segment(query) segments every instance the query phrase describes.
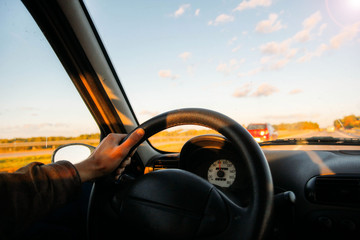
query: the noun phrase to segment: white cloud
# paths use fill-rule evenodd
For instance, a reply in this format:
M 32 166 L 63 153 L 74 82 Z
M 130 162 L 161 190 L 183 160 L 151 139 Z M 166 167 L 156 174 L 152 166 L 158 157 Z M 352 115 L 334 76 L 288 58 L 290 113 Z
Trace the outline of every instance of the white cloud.
M 251 0 L 247 1 L 245 0 L 241 2 L 233 11 L 242 11 L 242 10 L 254 8 L 259 6 L 263 7 L 267 7 L 271 5 L 272 3 L 272 1 L 270 0 Z
M 298 49 L 294 48 L 290 49 L 289 48 L 289 52 L 288 50 L 286 54 L 285 57 L 290 59 L 294 57 L 298 51 Z
M 177 56 L 185 61 L 190 58 L 192 54 L 190 53 L 192 52 L 184 52 L 178 55 L 180 56 Z
M 263 64 L 267 64 L 271 59 L 271 57 L 269 56 L 264 56 L 266 57 L 262 57 L 260 60 L 260 63 Z
M 232 95 L 235 97 L 239 98 L 246 97 L 264 97 L 272 95 L 280 90 L 277 89 L 277 88 L 267 83 L 263 83 L 258 86 L 253 92 L 252 87 L 250 83 L 245 83 L 244 85 L 238 88 L 234 91 Z
M 258 48 L 264 56 L 260 59 L 261 66 L 250 71 L 238 73 L 239 77 L 251 76 L 262 71 L 278 70 L 283 68 L 295 58 L 298 53 L 299 48 L 294 44 L 310 41 L 313 37 L 320 36 L 327 26 L 326 23 L 320 24 L 322 19 L 321 13 L 317 11 L 305 19 L 302 24 L 303 28 L 293 36 L 282 41 L 277 42 L 273 41 L 262 44 Z M 329 43 L 322 43 L 314 50 L 310 51 L 305 49 L 305 54 L 295 60 L 299 63 L 310 61 L 313 58 L 322 56 L 327 51 L 338 48 L 350 41 L 356 39 L 360 30 L 360 22 L 356 23 L 344 28 L 337 34 L 330 39 Z M 276 22 L 277 16 L 273 15 L 272 17 L 270 14 L 268 24 L 263 23 L 257 26 L 257 31 L 265 31 L 267 25 L 270 32 L 272 24 Z
M 235 41 L 237 41 L 238 38 L 235 36 L 228 41 L 228 45 L 232 45 Z
M 314 28 L 322 19 L 322 16 L 320 12 L 318 11 L 314 13 L 304 20 L 302 24 L 304 28 L 304 29 L 308 29 L 310 30 Z
M 277 14 L 273 13 L 271 14 L 270 14 L 268 19 L 260 21 L 256 26 L 255 31 L 263 33 L 269 33 L 277 31 L 278 31 L 286 26 L 284 25 L 282 25 L 280 20 L 277 20 L 278 16 Z
M 296 33 L 293 38 L 297 41 L 300 42 L 306 42 L 310 40 L 310 31 L 307 29 L 303 29 L 305 30 L 302 30 Z
M 279 48 L 270 49 L 268 50 L 273 50 L 271 55 L 265 56 L 260 59 L 260 62 L 263 66 L 263 70 L 278 70 L 286 66 L 297 53 L 299 49 L 294 48 L 290 48 L 288 47 L 283 49 Z
M 233 96 L 239 98 L 243 97 L 247 97 L 251 91 L 251 84 L 249 83 L 245 83 L 244 85 L 238 88 L 234 91 Z
M 267 58 L 264 57 L 260 60 L 261 64 L 266 65 L 263 69 L 270 70 L 277 70 L 282 68 L 290 62 L 292 58 L 294 58 L 298 51 L 298 49 L 293 47 L 294 42 L 298 42 L 303 43 L 311 40 L 311 31 L 319 24 L 322 19 L 321 12 L 317 11 L 305 19 L 302 24 L 303 25 L 303 29 L 299 31 L 293 36 L 281 42 L 270 42 L 260 45 L 259 50 L 264 54 L 271 56 Z M 302 57 L 297 60 L 299 62 L 304 62 L 309 60 L 315 56 L 321 56 L 323 52 L 327 50 L 327 45 L 320 45 L 316 51 L 312 52 L 308 52 Z M 273 22 L 276 22 L 277 16 L 269 17 L 269 21 L 271 18 Z M 319 31 L 323 31 L 326 27 L 323 23 L 320 27 Z
M 267 55 L 260 59 L 260 64 L 262 65 L 261 70 L 262 71 L 273 70 L 277 70 L 281 69 L 287 65 L 295 56 L 297 54 L 298 50 L 297 48 L 291 48 L 291 44 L 292 42 L 291 38 L 285 40 L 281 42 L 269 42 L 260 46 L 259 48 L 262 54 Z M 239 77 L 242 77 L 247 75 L 239 75 Z M 260 72 L 261 71 L 256 71 L 255 74 Z
M 276 87 L 273 86 L 266 83 L 262 83 L 257 89 L 251 96 L 258 97 L 265 96 L 269 96 L 279 91 Z
M 195 16 L 199 16 L 200 12 L 200 9 L 196 9 L 195 12 L 194 16 L 195 14 Z
M 289 48 L 291 40 L 286 40 L 282 42 L 273 42 L 275 41 L 269 42 L 260 46 L 260 51 L 264 54 L 273 55 L 286 54 Z
M 302 24 L 303 25 L 303 29 L 296 33 L 293 37 L 293 39 L 299 42 L 306 42 L 310 40 L 311 38 L 311 32 L 322 19 L 322 16 L 320 12 L 318 11 L 317 11 L 304 20 Z M 322 24 L 319 31 L 321 31 L 322 32 L 326 26 L 326 25 Z
M 179 75 L 175 75 L 171 73 L 173 72 L 170 70 L 160 70 L 158 73 L 159 77 L 164 78 L 175 79 L 179 78 Z
M 360 21 L 349 26 L 344 28 L 340 33 L 331 38 L 330 42 L 330 46 L 334 49 L 336 49 L 338 48 L 346 42 L 349 41 L 353 40 L 357 35 L 357 34 L 360 30 Z
M 269 69 L 272 70 L 278 70 L 282 68 L 290 62 L 290 58 L 285 58 L 287 57 L 277 60 L 275 63 L 270 64 Z
M 238 73 L 238 77 L 240 78 L 245 77 L 252 76 L 259 73 L 260 72 L 264 70 L 264 68 L 263 67 L 259 67 L 254 69 L 247 71 L 249 72 L 242 73 L 244 72 Z
M 294 58 L 298 51 L 297 48 L 292 47 L 295 42 L 303 43 L 311 40 L 311 32 L 320 22 L 322 18 L 321 13 L 317 11 L 305 19 L 302 24 L 303 26 L 302 30 L 298 31 L 295 35 L 281 42 L 270 42 L 260 45 L 259 50 L 264 54 L 269 56 L 261 58 L 260 63 L 264 65 L 264 70 L 278 70 L 284 67 Z M 323 52 L 327 50 L 327 46 L 324 44 L 319 46 L 317 50 L 313 52 L 308 52 L 302 57 L 297 60 L 297 62 L 304 62 L 309 60 L 315 56 L 321 56 Z M 326 27 L 323 23 L 320 27 L 319 31 L 323 31 Z M 277 17 L 274 16 L 270 17 L 269 15 L 269 21 L 272 17 L 273 22 L 276 22 Z
M 321 13 L 317 11 L 305 19 L 302 24 L 303 28 L 291 37 L 280 42 L 268 42 L 259 46 L 261 53 L 265 55 L 260 60 L 262 67 L 258 68 L 258 71 L 253 70 L 252 74 L 256 74 L 262 71 L 283 69 L 297 54 L 299 49 L 294 47 L 295 43 L 303 43 L 309 41 L 314 37 L 322 35 L 322 32 L 326 29 L 327 25 L 326 23 L 320 24 L 322 19 Z M 329 43 L 322 43 L 314 50 L 310 51 L 305 48 L 305 54 L 295 60 L 299 63 L 310 61 L 313 58 L 322 56 L 327 51 L 338 48 L 346 43 L 355 39 L 360 31 L 360 22 L 356 23 L 344 28 L 337 34 L 330 39 Z M 268 25 L 264 24 L 258 27 L 257 30 L 264 30 L 266 26 L 273 26 L 269 23 Z M 249 76 L 250 72 L 246 73 L 238 73 L 239 77 Z M 275 16 L 269 17 L 269 21 L 271 18 L 273 23 L 278 19 Z
M 215 20 L 214 21 L 212 20 L 208 22 L 208 25 L 211 25 L 216 26 L 220 24 L 226 23 L 234 21 L 234 17 L 230 15 L 224 14 L 220 14 L 222 15 L 217 16 Z
M 233 53 L 236 52 L 241 49 L 241 45 L 239 45 L 234 48 L 232 50 Z
M 163 78 L 168 78 L 172 76 L 172 74 L 171 70 L 160 70 L 158 73 L 159 76 Z
M 290 93 L 288 94 L 293 95 L 298 94 L 304 91 L 301 89 L 296 88 L 298 89 L 294 89 L 288 92 Z
M 329 49 L 328 45 L 327 45 L 323 43 L 321 44 L 320 44 L 316 50 L 312 52 L 307 51 L 305 55 L 301 57 L 296 61 L 300 62 L 305 62 L 310 60 L 314 57 L 320 57 L 323 53 Z
M 221 72 L 225 74 L 229 74 L 234 71 L 238 69 L 245 61 L 245 59 L 243 58 L 239 60 L 235 59 L 231 59 L 228 63 L 221 63 L 217 66 L 216 71 Z
M 291 47 L 294 41 L 294 37 L 292 37 L 280 42 L 276 42 L 274 41 L 263 44 L 259 46 L 259 48 L 262 54 L 266 55 L 268 55 L 261 58 L 260 62 L 263 66 L 262 65 L 262 70 L 278 70 L 284 68 L 296 55 L 298 51 L 298 48 Z
M 222 63 L 218 65 L 216 69 L 216 71 L 227 73 L 228 73 L 228 67 L 226 63 Z
M 190 4 L 183 4 L 185 5 L 181 5 L 174 13 L 173 16 L 175 17 L 179 17 L 185 13 L 186 9 L 188 9 L 190 6 Z
M 357 35 L 360 30 L 360 22 L 354 24 L 344 28 L 342 31 L 331 38 L 328 44 L 323 43 L 318 46 L 316 50 L 312 51 L 306 51 L 305 55 L 296 60 L 299 62 L 305 62 L 309 61 L 314 57 L 319 57 L 323 55 L 323 53 L 329 50 L 333 49 L 337 49 L 344 44 L 349 41 L 353 40 Z

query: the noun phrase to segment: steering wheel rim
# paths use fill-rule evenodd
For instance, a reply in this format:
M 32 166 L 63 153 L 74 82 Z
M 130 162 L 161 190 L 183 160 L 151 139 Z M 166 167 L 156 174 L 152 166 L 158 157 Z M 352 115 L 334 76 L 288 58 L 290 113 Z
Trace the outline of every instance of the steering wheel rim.
M 240 236 L 236 234 L 237 229 L 246 232 L 240 232 L 244 239 L 261 239 L 264 235 L 270 219 L 273 201 L 273 185 L 270 170 L 266 159 L 260 147 L 246 129 L 230 118 L 220 113 L 211 110 L 196 108 L 185 108 L 166 112 L 155 117 L 143 123 L 139 127 L 145 129 L 145 134 L 134 149 L 144 141 L 153 135 L 161 131 L 171 127 L 183 125 L 197 125 L 207 127 L 217 131 L 226 137 L 233 145 L 238 154 L 240 153 L 248 168 L 253 186 L 253 190 L 251 193 L 251 200 L 246 212 L 246 224 L 242 220 L 241 227 L 235 226 L 229 227 L 227 231 L 235 231 L 234 234 L 227 235 Z M 96 193 L 91 194 L 96 196 Z M 93 204 L 90 204 L 90 209 Z

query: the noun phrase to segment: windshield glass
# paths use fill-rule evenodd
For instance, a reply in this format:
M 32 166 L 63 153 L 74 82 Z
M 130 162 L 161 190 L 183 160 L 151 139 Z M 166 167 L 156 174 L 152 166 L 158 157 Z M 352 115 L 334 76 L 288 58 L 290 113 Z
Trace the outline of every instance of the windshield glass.
M 0 82 L 0 172 L 13 172 L 32 162 L 50 163 L 52 154 L 56 148 L 61 145 L 73 143 L 83 143 L 97 146 L 100 139 L 100 131 L 97 125 L 47 40 L 21 1 L 0 0 L 0 71 L 1 75 Z
M 251 124 L 246 128 L 249 130 L 253 130 L 266 129 L 266 125 L 264 124 Z
M 85 2 L 115 67 L 140 123 L 162 112 L 185 107 L 198 107 L 211 109 L 229 116 L 245 127 L 254 123 L 268 122 L 271 126 L 269 139 L 302 138 L 328 136 L 344 138 L 352 138 L 360 136 L 360 70 L 359 66 L 360 46 L 360 1 L 348 0 L 305 0 L 297 1 L 275 0 L 201 1 L 110 1 L 86 0 Z

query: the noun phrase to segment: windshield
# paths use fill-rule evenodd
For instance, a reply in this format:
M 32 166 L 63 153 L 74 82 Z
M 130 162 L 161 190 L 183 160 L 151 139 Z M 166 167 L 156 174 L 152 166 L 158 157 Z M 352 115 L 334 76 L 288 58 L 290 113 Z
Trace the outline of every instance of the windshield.
M 296 1 L 274 0 L 202 1 L 110 1 L 86 0 L 85 2 L 105 45 L 140 123 L 162 112 L 185 107 L 198 107 L 211 109 L 229 116 L 245 127 L 254 123 L 268 122 L 275 129 L 268 134 L 268 138 L 258 140 L 297 138 L 322 137 L 352 138 L 360 136 L 360 70 L 359 66 L 360 46 L 360 1 L 348 0 L 306 0 Z
M 264 124 L 251 124 L 246 128 L 249 130 L 255 130 L 266 129 L 266 125 Z

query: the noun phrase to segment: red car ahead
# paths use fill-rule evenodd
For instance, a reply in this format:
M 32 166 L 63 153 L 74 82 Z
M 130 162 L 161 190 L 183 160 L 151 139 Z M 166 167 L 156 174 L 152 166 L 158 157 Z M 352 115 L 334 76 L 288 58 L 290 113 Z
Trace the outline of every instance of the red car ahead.
M 267 123 L 253 123 L 248 125 L 247 129 L 257 142 L 268 141 L 272 140 L 276 140 L 278 136 L 278 134 L 274 127 L 271 124 Z

